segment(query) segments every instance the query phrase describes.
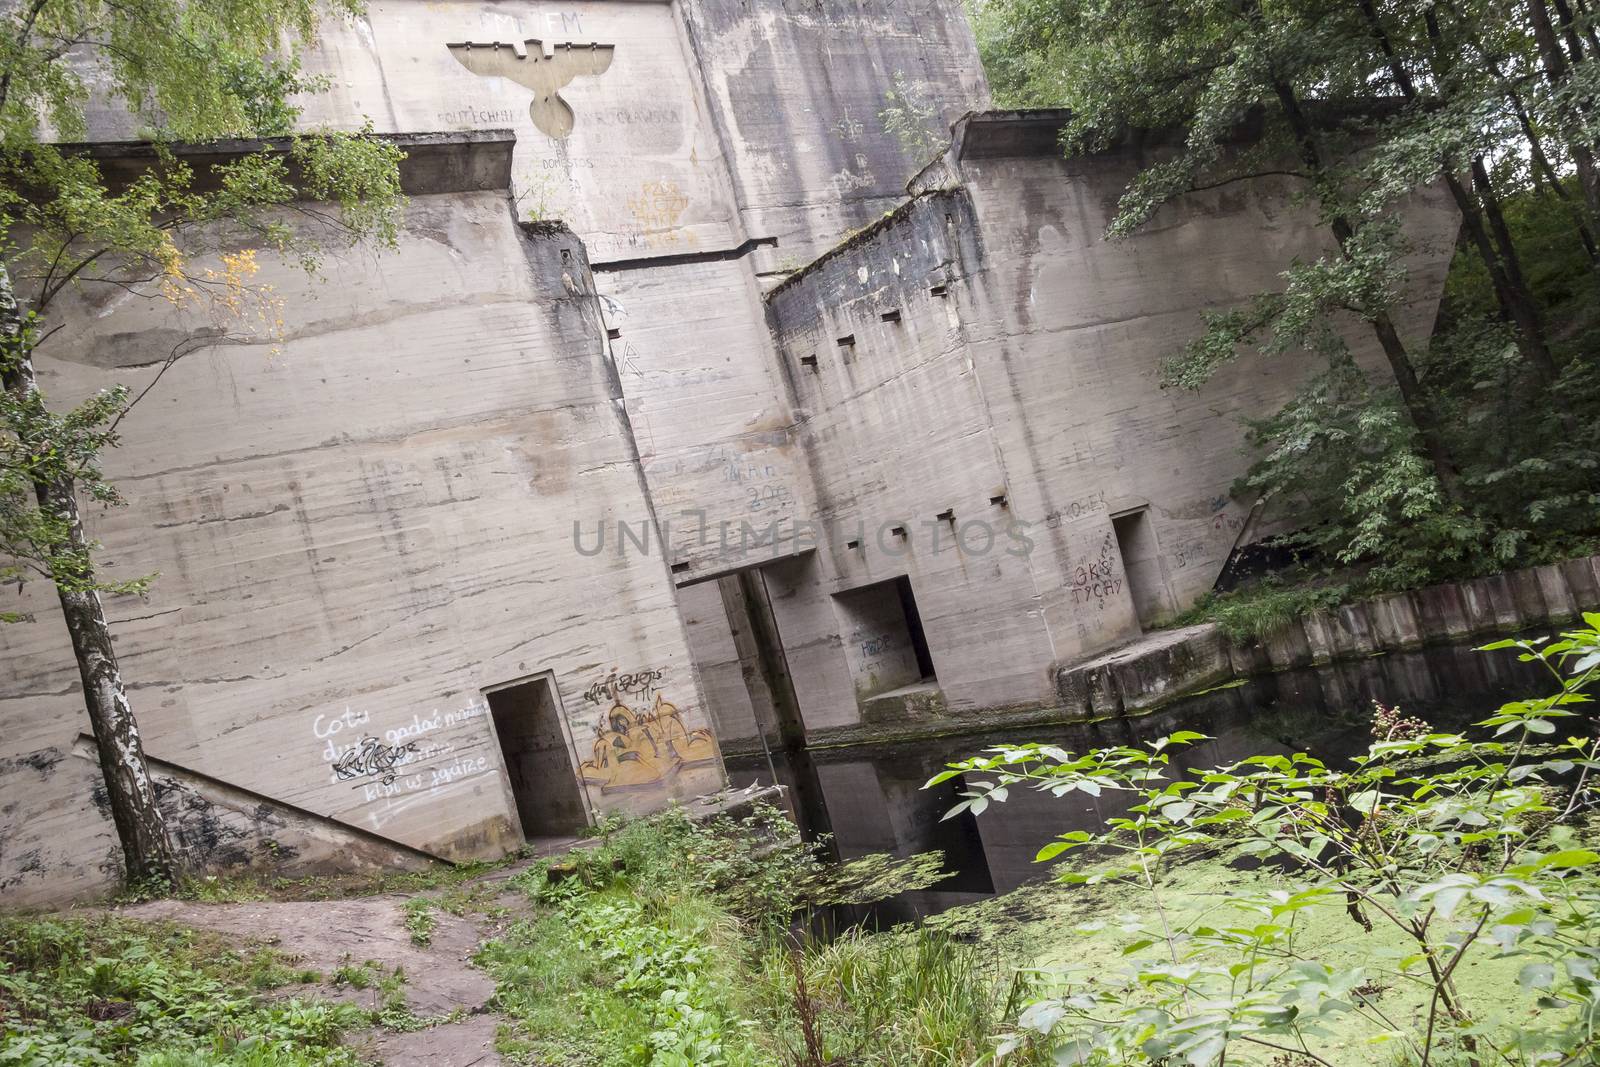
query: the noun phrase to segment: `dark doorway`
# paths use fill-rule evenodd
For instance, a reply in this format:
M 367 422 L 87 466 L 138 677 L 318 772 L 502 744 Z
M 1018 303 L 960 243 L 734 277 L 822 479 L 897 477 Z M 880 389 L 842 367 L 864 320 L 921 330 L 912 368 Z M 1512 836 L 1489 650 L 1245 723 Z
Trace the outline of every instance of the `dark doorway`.
M 1147 507 L 1112 517 L 1112 521 L 1128 587 L 1141 628 L 1147 630 L 1172 612 L 1165 571 Z
M 904 615 L 912 650 L 922 679 L 934 679 L 935 673 L 932 658 L 928 648 L 926 637 L 913 594 L 909 577 L 901 576 L 895 580 L 896 588 Z
M 588 825 L 587 811 L 576 775 L 553 686 L 548 678 L 541 677 L 486 692 L 525 839 L 565 836 L 578 832 Z

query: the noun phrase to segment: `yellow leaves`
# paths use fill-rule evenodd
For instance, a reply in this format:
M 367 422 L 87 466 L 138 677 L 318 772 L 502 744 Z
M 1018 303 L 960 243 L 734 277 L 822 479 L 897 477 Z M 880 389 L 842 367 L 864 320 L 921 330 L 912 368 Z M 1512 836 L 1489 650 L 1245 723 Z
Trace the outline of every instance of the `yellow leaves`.
M 249 326 L 248 333 L 261 333 L 275 340 L 280 339 L 285 329 L 284 302 L 270 284 L 257 284 L 255 280 L 260 271 L 257 248 L 247 248 L 218 254 L 217 265 L 195 271 L 169 238 L 156 253 L 162 270 L 160 286 L 162 296 L 176 307 L 202 311 L 210 320 L 216 334 L 234 334 L 240 325 Z

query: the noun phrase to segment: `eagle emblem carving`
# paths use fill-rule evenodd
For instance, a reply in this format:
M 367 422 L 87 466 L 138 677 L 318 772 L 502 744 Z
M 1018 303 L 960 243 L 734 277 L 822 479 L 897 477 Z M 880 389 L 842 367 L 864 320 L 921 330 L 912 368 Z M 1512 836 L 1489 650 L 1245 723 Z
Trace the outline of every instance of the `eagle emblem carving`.
M 610 68 L 615 45 L 558 43 L 552 47 L 552 54 L 546 55 L 541 40 L 529 39 L 520 43 L 447 43 L 448 50 L 462 66 L 478 75 L 508 78 L 534 92 L 529 113 L 536 127 L 551 137 L 560 139 L 568 136 L 574 127 L 575 113 L 558 92 L 579 76 L 598 76 Z

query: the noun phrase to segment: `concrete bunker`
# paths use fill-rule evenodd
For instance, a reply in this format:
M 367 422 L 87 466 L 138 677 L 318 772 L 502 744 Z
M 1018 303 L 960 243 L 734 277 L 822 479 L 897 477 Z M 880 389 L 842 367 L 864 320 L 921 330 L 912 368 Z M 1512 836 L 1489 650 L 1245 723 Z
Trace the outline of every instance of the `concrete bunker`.
M 588 811 L 574 768 L 571 743 L 564 728 L 564 719 L 551 677 L 545 674 L 504 684 L 485 691 L 524 839 L 573 835 L 589 824 Z

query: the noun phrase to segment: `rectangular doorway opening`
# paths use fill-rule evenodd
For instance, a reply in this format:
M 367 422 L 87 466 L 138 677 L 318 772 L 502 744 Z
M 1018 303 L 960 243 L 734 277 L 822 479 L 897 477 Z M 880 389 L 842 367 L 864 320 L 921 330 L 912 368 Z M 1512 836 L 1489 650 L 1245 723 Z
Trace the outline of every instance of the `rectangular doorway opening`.
M 841 631 L 858 698 L 864 699 L 912 685 L 936 683 L 934 666 L 908 576 L 903 576 L 834 595 L 834 601 L 841 625 Z
M 546 676 L 491 689 L 486 694 L 525 839 L 574 835 L 589 825 L 587 812 L 553 686 Z
M 1112 521 L 1128 587 L 1141 628 L 1147 631 L 1171 611 L 1164 568 L 1147 506 L 1113 517 Z

